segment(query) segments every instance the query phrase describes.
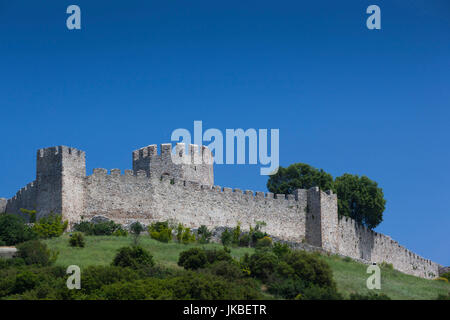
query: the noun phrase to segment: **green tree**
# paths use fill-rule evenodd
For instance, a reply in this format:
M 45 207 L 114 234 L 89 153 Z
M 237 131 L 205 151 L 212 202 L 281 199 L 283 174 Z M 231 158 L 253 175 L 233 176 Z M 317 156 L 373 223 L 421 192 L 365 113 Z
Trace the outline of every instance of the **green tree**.
M 25 264 L 30 265 L 50 266 L 55 262 L 58 256 L 59 252 L 50 250 L 45 243 L 38 240 L 31 240 L 17 245 L 18 253 L 18 257 L 24 260 Z
M 129 267 L 133 269 L 146 268 L 154 266 L 153 257 L 148 251 L 141 247 L 136 245 L 129 247 L 123 247 L 119 249 L 112 263 L 113 266 L 124 267 Z
M 0 214 L 0 241 L 6 245 L 13 245 L 30 240 L 37 238 L 37 234 L 30 227 L 26 225 L 24 219 L 16 215 L 6 214 Z
M 138 245 L 139 241 L 139 237 L 142 231 L 143 232 L 145 230 L 144 226 L 139 222 L 135 222 L 130 225 L 130 232 L 132 233 L 133 237 L 133 243 L 136 247 Z
M 382 222 L 386 201 L 382 190 L 375 181 L 370 180 L 368 177 L 349 174 L 345 174 L 335 179 L 335 184 L 338 200 L 338 208 L 339 216 L 347 216 L 364 225 L 370 228 L 374 228 Z
M 314 187 L 318 187 L 322 190 L 334 190 L 333 177 L 322 169 L 317 169 L 307 164 L 301 163 L 295 163 L 286 168 L 280 167 L 277 173 L 273 175 L 271 175 L 267 183 L 267 187 L 270 192 L 277 194 L 293 194 L 296 189 L 308 189 Z
M 68 226 L 68 222 L 62 220 L 62 215 L 50 213 L 52 214 L 45 216 L 41 218 L 34 224 L 33 229 L 38 235 L 39 237 L 44 239 L 61 236 Z

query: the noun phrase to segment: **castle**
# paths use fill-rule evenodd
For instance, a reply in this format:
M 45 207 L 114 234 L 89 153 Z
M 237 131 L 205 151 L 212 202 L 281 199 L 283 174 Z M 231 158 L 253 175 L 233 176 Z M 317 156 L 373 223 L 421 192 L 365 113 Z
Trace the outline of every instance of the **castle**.
M 292 243 L 304 243 L 313 247 L 366 262 L 391 263 L 398 271 L 426 278 L 433 278 L 439 275 L 439 264 L 423 258 L 405 248 L 388 236 L 373 231 L 348 218 L 338 219 L 337 196 L 330 191 L 324 192 L 316 188 L 296 190 L 295 194 L 289 195 L 258 192 L 215 186 L 212 161 L 213 157 L 208 147 L 191 145 L 186 149 L 184 144 L 176 144 L 176 153 L 172 153 L 172 144 L 162 144 L 159 153 L 157 146 L 153 145 L 134 151 L 132 155 L 133 170 L 125 170 L 122 174 L 119 169 L 94 169 L 92 175 L 87 176 L 85 155 L 83 151 L 63 146 L 42 149 L 37 151 L 37 170 L 36 179 L 21 190 L 10 200 L 0 199 L 0 212 L 20 214 L 20 208 L 36 210 L 38 219 L 50 213 L 60 213 L 71 227 L 83 218 L 90 219 L 96 216 L 103 216 L 123 225 L 137 220 L 144 224 L 160 221 L 172 220 L 193 228 L 205 225 L 209 228 L 220 227 L 235 227 L 239 221 L 244 231 L 259 220 L 266 223 L 265 231 L 273 237 Z

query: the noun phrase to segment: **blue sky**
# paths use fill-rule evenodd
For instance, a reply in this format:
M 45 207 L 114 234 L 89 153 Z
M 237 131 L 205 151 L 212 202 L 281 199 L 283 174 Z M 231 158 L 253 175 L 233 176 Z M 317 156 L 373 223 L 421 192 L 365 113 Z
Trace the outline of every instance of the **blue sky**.
M 377 181 L 384 191 L 387 202 L 384 221 L 376 230 L 387 234 L 417 253 L 445 265 L 450 265 L 448 232 L 450 224 L 449 168 L 450 66 L 450 3 L 444 0 L 420 1 L 317 1 L 313 4 L 299 1 L 85 1 L 18 1 L 0 1 L 0 107 L 3 135 L 0 141 L 0 196 L 12 197 L 18 189 L 35 179 L 35 153 L 38 148 L 59 145 L 74 146 L 87 152 L 88 172 L 97 167 L 127 169 L 131 167 L 131 151 L 147 145 L 168 142 L 172 131 L 177 128 L 193 129 L 193 120 L 202 120 L 205 129 L 210 128 L 278 128 L 280 132 L 280 164 L 286 166 L 295 162 L 307 163 L 338 176 L 344 173 L 364 174 Z M 216 185 L 264 191 L 267 177 L 259 175 L 259 166 L 241 165 L 215 166 Z M 82 13 L 82 31 L 70 31 L 65 27 L 66 9 L 71 4 L 80 5 Z M 371 3 L 381 7 L 382 29 L 370 31 L 365 27 L 366 9 Z

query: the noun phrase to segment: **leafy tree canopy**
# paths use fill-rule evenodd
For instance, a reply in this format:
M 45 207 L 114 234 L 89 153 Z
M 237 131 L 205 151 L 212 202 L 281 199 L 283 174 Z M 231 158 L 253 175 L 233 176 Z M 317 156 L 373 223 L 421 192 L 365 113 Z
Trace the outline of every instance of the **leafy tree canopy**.
M 335 184 L 338 200 L 338 211 L 340 216 L 347 216 L 364 225 L 370 228 L 374 228 L 382 222 L 386 201 L 382 189 L 378 187 L 378 184 L 367 177 L 349 174 L 345 174 L 335 179 Z
M 328 173 L 321 169 L 317 169 L 307 164 L 299 163 L 295 163 L 286 168 L 280 167 L 277 173 L 271 176 L 266 184 L 270 192 L 281 194 L 293 194 L 296 189 L 308 189 L 312 187 L 318 187 L 322 190 L 332 190 L 337 193 L 338 201 L 338 210 L 339 216 L 347 216 L 364 225 L 370 228 L 374 228 L 382 222 L 386 201 L 382 189 L 378 187 L 377 182 L 373 181 L 367 177 L 349 174 L 345 174 L 336 178 L 333 182 L 333 177 Z
M 270 177 L 267 183 L 267 187 L 270 192 L 281 194 L 292 194 L 297 189 L 308 189 L 314 187 L 318 187 L 322 190 L 334 190 L 334 184 L 332 176 L 321 169 L 317 169 L 307 164 L 301 163 L 295 163 L 286 168 L 280 166 L 277 173 L 271 176 Z

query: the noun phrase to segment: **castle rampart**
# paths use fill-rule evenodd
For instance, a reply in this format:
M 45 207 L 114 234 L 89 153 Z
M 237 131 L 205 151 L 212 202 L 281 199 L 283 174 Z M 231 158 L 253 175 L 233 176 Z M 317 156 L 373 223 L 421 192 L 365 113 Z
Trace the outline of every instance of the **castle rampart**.
M 261 220 L 267 223 L 264 231 L 280 240 L 314 246 L 330 252 L 369 262 L 390 263 L 398 270 L 425 278 L 432 278 L 438 275 L 439 265 L 411 252 L 388 237 L 361 226 L 348 218 L 338 219 L 336 194 L 313 188 L 306 190 L 298 190 L 292 195 L 266 193 L 215 186 L 212 168 L 210 151 L 204 146 L 198 154 L 199 147 L 191 145 L 187 155 L 183 144 L 177 144 L 176 154 L 171 154 L 171 144 L 163 144 L 159 155 L 155 144 L 133 152 L 133 170 L 118 170 L 94 169 L 92 175 L 86 176 L 85 167 L 85 153 L 76 149 L 65 147 L 57 147 L 38 150 L 37 158 L 37 171 L 36 180 L 19 191 L 17 195 L 7 201 L 6 208 L 7 213 L 20 213 L 20 208 L 37 209 L 38 217 L 51 213 L 61 213 L 71 226 L 83 217 L 88 219 L 98 216 L 104 216 L 119 223 L 126 224 L 136 221 L 146 224 L 158 221 L 172 220 L 193 228 L 205 225 L 210 228 L 219 227 L 235 227 L 239 222 L 244 232 Z M 5 206 L 5 201 L 0 199 L 0 213 Z

